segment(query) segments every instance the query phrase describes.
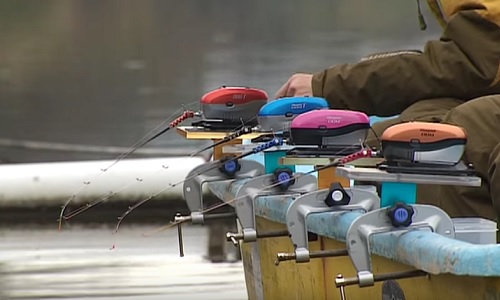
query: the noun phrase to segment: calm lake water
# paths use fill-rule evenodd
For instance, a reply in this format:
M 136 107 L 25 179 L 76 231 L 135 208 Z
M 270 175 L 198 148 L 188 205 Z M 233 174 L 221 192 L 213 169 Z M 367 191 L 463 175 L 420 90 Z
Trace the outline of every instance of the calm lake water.
M 425 8 L 424 12 L 429 28 L 423 32 L 418 27 L 416 1 L 388 0 L 377 1 L 359 0 L 276 1 L 180 0 L 2 0 L 0 7 L 0 139 L 7 141 L 31 141 L 102 146 L 128 147 L 162 122 L 183 105 L 195 109 L 202 94 L 224 85 L 254 86 L 266 90 L 271 97 L 293 72 L 315 72 L 334 64 L 354 62 L 373 52 L 406 49 L 422 49 L 425 41 L 439 36 L 439 27 Z M 58 233 L 54 227 L 49 229 L 32 228 L 28 229 L 1 228 L 0 235 L 1 294 L 9 299 L 246 299 L 242 268 L 239 263 L 214 265 L 204 262 L 206 235 L 203 229 L 189 230 L 186 245 L 187 257 L 179 258 L 174 231 L 152 238 L 142 238 L 143 227 L 122 228 L 116 251 L 108 250 L 113 242 L 112 228 L 75 228 Z M 57 161 L 116 158 L 116 154 L 57 151 L 0 146 L 0 160 L 18 162 Z M 148 147 L 183 149 L 187 153 L 203 144 L 198 141 L 186 141 L 173 132 L 151 143 Z
M 205 230 L 199 227 L 193 228 L 186 227 L 184 231 L 185 257 L 179 257 L 176 230 L 167 231 L 148 237 L 141 236 L 157 227 L 147 226 L 124 226 L 115 237 L 110 227 L 99 227 L 93 228 L 75 227 L 60 232 L 55 228 L 37 229 L 32 228 L 0 229 L 0 300 L 25 299 L 93 299 L 106 300 L 117 299 L 138 300 L 181 299 L 230 300 L 247 299 L 242 265 L 241 262 L 213 264 L 203 260 L 207 241 Z M 117 245 L 114 250 L 110 250 L 113 244 Z
M 313 3 L 299 0 L 282 1 L 174 0 L 46 0 L 42 1 L 20 0 L 3 0 L 0 4 L 0 139 L 124 147 L 130 146 L 163 121 L 184 104 L 194 108 L 203 94 L 222 85 L 254 86 L 265 90 L 272 96 L 293 72 L 315 72 L 335 64 L 358 61 L 363 56 L 379 51 L 422 48 L 426 40 L 438 37 L 440 29 L 427 10 L 423 10 L 430 28 L 420 32 L 415 1 L 387 0 L 379 1 L 357 0 L 318 0 Z M 114 158 L 117 154 L 46 151 L 0 146 L 0 158 L 13 162 Z M 173 132 L 153 142 L 148 146 L 165 148 L 180 147 L 191 151 L 203 142 L 187 141 Z

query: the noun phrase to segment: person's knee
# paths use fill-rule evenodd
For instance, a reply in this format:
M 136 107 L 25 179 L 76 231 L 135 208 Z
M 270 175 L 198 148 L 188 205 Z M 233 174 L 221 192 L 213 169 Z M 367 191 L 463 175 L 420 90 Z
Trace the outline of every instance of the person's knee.
M 498 128 L 498 122 L 500 115 L 500 95 L 490 95 L 488 96 L 480 97 L 466 102 L 452 109 L 444 116 L 443 121 L 445 123 L 450 123 L 464 127 L 465 126 L 477 124 L 483 124 L 483 126 L 478 126 L 484 128 L 486 125 L 492 127 Z
M 439 98 L 435 99 L 422 100 L 413 104 L 404 110 L 398 117 L 379 122 L 372 125 L 372 129 L 369 133 L 366 142 L 369 147 L 379 147 L 380 140 L 379 139 L 387 128 L 397 124 L 413 121 L 430 122 L 436 122 L 438 123 L 442 121 L 444 117 L 449 111 L 463 103 L 462 100 L 451 98 Z
M 403 122 L 415 121 L 428 122 L 441 122 L 446 114 L 451 110 L 455 108 L 464 103 L 464 101 L 452 98 L 439 98 L 435 99 L 422 100 L 417 102 L 410 106 L 401 113 L 400 117 Z

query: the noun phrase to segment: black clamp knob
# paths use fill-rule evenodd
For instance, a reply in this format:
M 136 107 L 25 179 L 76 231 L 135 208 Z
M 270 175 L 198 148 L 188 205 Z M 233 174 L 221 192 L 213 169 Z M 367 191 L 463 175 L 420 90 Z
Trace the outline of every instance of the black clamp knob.
M 336 182 L 331 184 L 329 193 L 324 201 L 327 206 L 329 207 L 343 205 L 348 205 L 350 202 L 351 198 L 345 190 L 340 183 Z
M 293 176 L 293 171 L 289 168 L 279 168 L 274 171 L 274 183 L 279 185 L 278 186 L 282 191 L 286 191 L 291 185 L 295 184 L 295 179 Z
M 406 227 L 410 226 L 412 222 L 412 218 L 414 214 L 414 210 L 413 207 L 402 202 L 398 202 L 392 207 L 387 210 L 387 215 L 391 221 L 392 225 L 395 227 Z
M 225 174 L 229 177 L 234 177 L 234 176 L 241 168 L 241 166 L 238 160 L 233 158 L 235 158 L 235 156 L 227 156 L 220 159 L 219 171 L 224 174 Z

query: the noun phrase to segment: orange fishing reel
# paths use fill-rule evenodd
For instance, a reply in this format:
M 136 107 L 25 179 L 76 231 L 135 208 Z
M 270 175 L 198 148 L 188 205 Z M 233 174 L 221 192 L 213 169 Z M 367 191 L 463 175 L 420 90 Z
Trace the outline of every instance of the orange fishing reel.
M 424 122 L 408 122 L 391 126 L 385 130 L 381 138 L 382 150 L 382 154 L 385 160 L 379 167 L 389 172 L 433 174 L 438 175 L 474 175 L 474 171 L 471 165 L 466 165 L 461 161 L 465 150 L 465 146 L 467 142 L 467 134 L 465 130 L 458 126 L 447 124 Z

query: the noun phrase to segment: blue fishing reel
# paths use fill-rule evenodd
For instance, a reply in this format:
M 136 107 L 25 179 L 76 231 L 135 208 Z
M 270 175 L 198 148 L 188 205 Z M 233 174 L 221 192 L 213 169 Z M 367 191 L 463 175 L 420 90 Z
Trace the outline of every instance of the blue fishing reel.
M 257 116 L 259 125 L 261 131 L 270 131 L 274 132 L 289 131 L 290 123 L 297 115 L 314 110 L 321 109 L 328 109 L 329 105 L 326 99 L 318 97 L 285 97 L 287 98 L 282 98 L 269 102 L 263 106 L 261 108 Z

